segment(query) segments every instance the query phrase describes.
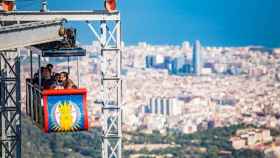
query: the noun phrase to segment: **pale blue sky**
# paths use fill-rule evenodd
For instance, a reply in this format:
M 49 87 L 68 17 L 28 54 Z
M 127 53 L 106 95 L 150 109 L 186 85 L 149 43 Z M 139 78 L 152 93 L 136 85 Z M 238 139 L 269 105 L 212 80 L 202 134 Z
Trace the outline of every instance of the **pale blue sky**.
M 119 8 L 122 15 L 123 39 L 128 44 L 134 44 L 143 41 L 153 44 L 180 44 L 184 41 L 188 40 L 192 42 L 197 39 L 201 41 L 204 45 L 229 46 L 254 45 L 264 45 L 270 47 L 280 47 L 280 0 L 137 0 L 119 0 Z M 62 10 L 84 9 L 91 10 L 102 8 L 103 0 L 49 0 L 49 7 L 52 11 L 57 9 Z M 89 43 L 94 39 L 89 30 L 85 24 L 76 24 L 79 29 L 79 40 L 84 43 Z M 27 10 L 39 8 L 37 4 L 39 1 L 27 3 L 29 0 L 22 1 L 18 0 L 18 9 L 23 9 Z

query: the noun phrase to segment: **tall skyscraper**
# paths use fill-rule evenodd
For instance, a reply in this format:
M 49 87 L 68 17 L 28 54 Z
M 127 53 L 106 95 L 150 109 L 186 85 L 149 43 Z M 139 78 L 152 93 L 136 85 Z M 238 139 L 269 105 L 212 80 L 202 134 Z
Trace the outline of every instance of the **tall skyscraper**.
M 151 56 L 146 56 L 146 63 L 145 61 L 146 65 L 146 68 L 151 68 L 152 66 L 152 60 Z
M 146 68 L 151 68 L 155 66 L 156 62 L 156 56 L 152 55 L 147 55 L 146 58 Z
M 164 59 L 164 66 L 166 69 L 170 69 L 172 67 L 170 67 L 172 64 L 173 58 L 169 56 L 165 56 Z
M 183 57 L 178 57 L 176 58 L 175 58 L 173 63 L 173 67 L 172 70 L 173 68 L 173 73 L 177 75 L 181 72 L 183 67 L 185 64 L 185 58 Z
M 147 55 L 146 58 L 146 63 L 145 61 L 146 65 L 146 68 L 151 68 L 160 69 L 164 69 L 165 67 L 165 60 L 164 56 L 160 55 Z
M 194 45 L 193 48 L 193 57 L 192 61 L 193 67 L 193 73 L 196 75 L 201 75 L 202 63 L 201 45 L 199 41 L 197 40 Z

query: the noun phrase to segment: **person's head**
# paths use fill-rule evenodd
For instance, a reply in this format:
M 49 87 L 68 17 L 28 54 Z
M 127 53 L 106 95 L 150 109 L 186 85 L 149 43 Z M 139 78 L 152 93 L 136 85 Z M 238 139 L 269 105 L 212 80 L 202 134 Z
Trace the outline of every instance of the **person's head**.
M 42 78 L 45 79 L 50 79 L 51 78 L 51 74 L 48 68 L 44 67 L 42 67 L 41 70 Z
M 49 69 L 53 69 L 53 65 L 51 64 L 47 64 L 46 68 L 47 67 Z
M 47 64 L 46 68 L 49 69 L 49 70 L 52 74 L 53 65 L 51 64 Z
M 60 73 L 55 73 L 54 77 L 55 81 L 59 81 L 60 75 Z
M 61 72 L 59 77 L 59 81 L 62 82 L 66 81 L 68 78 L 68 73 L 66 72 Z

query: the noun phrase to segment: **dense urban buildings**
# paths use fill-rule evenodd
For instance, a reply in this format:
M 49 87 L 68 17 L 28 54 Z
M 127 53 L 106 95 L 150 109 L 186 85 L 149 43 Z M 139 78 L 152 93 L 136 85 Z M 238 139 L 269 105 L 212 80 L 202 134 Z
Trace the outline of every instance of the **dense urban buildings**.
M 124 46 L 122 75 L 123 81 L 123 121 L 125 131 L 140 131 L 146 133 L 151 133 L 158 130 L 162 135 L 169 131 L 179 132 L 188 134 L 213 128 L 220 127 L 226 127 L 242 123 L 250 125 L 254 125 L 258 127 L 280 129 L 280 76 L 280 49 L 269 49 L 255 46 L 245 47 L 201 47 L 198 41 L 193 47 L 189 42 L 185 42 L 180 46 L 160 46 L 141 43 L 135 46 Z M 88 107 L 90 120 L 90 124 L 95 127 L 99 127 L 101 122 L 100 87 L 100 64 L 101 58 L 97 55 L 100 49 L 96 43 L 89 46 L 84 46 L 88 52 L 86 57 L 82 57 L 79 64 L 80 70 L 80 86 L 88 88 Z M 66 60 L 60 59 L 45 59 L 41 64 L 56 63 L 53 71 L 58 71 L 67 70 L 67 64 Z M 77 71 L 77 62 L 70 59 L 71 77 L 76 84 L 78 80 L 76 73 Z M 22 75 L 23 79 L 29 76 L 29 65 L 22 65 L 26 73 Z M 234 145 L 237 146 L 244 143 L 244 139 L 234 138 Z M 22 63 L 25 63 L 26 58 L 23 51 Z M 193 55 L 201 59 L 193 59 Z M 22 88 L 26 88 L 23 83 Z
M 280 53 L 278 49 L 273 50 L 256 47 L 203 47 L 203 61 L 205 66 L 201 68 L 200 72 L 201 76 L 193 75 L 182 76 L 170 74 L 170 70 L 175 66 L 177 70 L 181 71 L 178 67 L 182 68 L 186 67 L 187 72 L 191 72 L 192 59 L 194 52 L 201 55 L 201 50 L 199 42 L 195 42 L 195 50 L 187 41 L 180 46 L 154 46 L 142 43 L 136 46 L 126 46 L 123 55 L 124 60 L 122 74 L 123 74 L 124 104 L 123 108 L 124 120 L 130 120 L 125 122 L 129 130 L 145 127 L 149 124 L 150 130 L 167 128 L 189 133 L 208 128 L 209 124 L 214 127 L 219 127 L 242 122 L 250 124 L 265 125 L 271 127 L 280 127 L 279 115 L 278 110 L 280 107 L 280 84 L 279 80 L 280 72 Z M 88 56 L 81 58 L 80 66 L 80 86 L 88 88 L 88 103 L 91 120 L 100 120 L 101 105 L 97 104 L 100 99 L 100 80 L 99 76 L 100 62 L 98 55 L 99 48 L 97 44 L 85 47 L 88 51 Z M 53 63 L 57 63 L 53 71 L 58 71 L 67 70 L 67 64 L 66 60 L 60 59 L 45 59 L 42 64 Z M 74 82 L 78 83 L 77 73 L 77 62 L 70 59 L 71 77 Z M 202 59 L 194 61 L 195 65 L 201 65 Z M 27 72 L 29 68 L 27 64 L 22 67 Z M 22 52 L 24 60 L 28 60 Z M 28 77 L 28 72 L 22 76 Z M 99 125 L 97 121 L 94 125 Z M 157 68 L 148 68 L 151 66 Z
M 208 70 L 204 68 L 203 55 L 202 49 L 201 45 L 199 41 L 196 41 L 192 49 L 192 57 L 191 59 L 184 55 L 181 55 L 177 57 L 166 56 L 162 55 L 147 55 L 145 60 L 146 62 L 146 68 L 159 69 L 167 69 L 170 75 L 184 76 L 191 75 L 196 75 L 198 76 L 202 74 L 202 70 L 206 70 L 207 71 Z

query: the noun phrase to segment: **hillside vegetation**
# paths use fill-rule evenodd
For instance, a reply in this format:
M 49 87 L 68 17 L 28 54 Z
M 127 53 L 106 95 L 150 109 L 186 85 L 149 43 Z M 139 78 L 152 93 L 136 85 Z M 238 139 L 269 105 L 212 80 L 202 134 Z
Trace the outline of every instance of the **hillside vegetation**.
M 26 116 L 22 116 L 22 154 L 23 158 L 101 158 L 101 144 L 100 129 L 94 129 L 87 132 L 65 133 L 54 133 L 48 134 L 44 133 L 38 128 L 34 125 L 32 123 Z

